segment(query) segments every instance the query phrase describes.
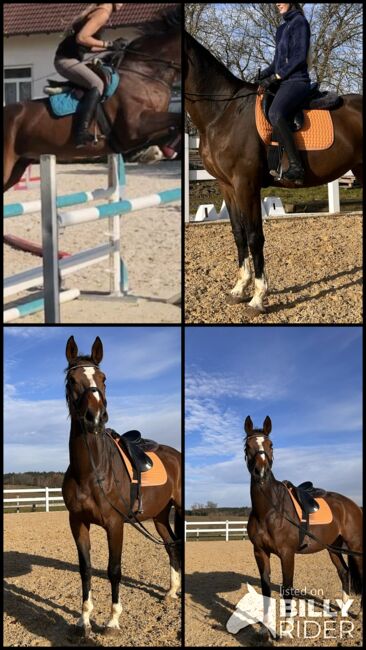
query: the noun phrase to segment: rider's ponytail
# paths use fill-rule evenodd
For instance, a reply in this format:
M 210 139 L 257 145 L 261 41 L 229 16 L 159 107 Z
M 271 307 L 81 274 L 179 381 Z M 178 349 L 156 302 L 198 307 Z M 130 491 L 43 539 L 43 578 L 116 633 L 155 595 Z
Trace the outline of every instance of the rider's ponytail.
M 301 4 L 297 3 L 290 3 L 290 6 L 289 11 L 292 11 L 290 10 L 295 9 L 299 11 L 304 15 L 304 12 L 302 7 Z

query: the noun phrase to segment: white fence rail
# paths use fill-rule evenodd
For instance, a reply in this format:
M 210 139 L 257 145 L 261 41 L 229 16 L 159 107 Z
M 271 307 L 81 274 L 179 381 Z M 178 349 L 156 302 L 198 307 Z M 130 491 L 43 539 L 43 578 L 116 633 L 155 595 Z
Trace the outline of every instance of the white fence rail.
M 62 492 L 61 488 L 47 488 L 21 489 L 3 489 L 4 494 L 12 494 L 17 496 L 8 497 L 3 499 L 4 509 L 15 508 L 17 513 L 19 513 L 21 508 L 31 508 L 36 511 L 39 506 L 45 507 L 46 512 L 49 512 L 51 507 L 65 506 L 64 500 L 62 496 L 54 496 L 49 493 Z M 36 493 L 42 493 L 43 496 L 20 497 L 24 493 L 30 493 L 33 495 Z
M 210 536 L 218 536 L 217 533 L 221 533 L 220 537 L 225 536 L 225 541 L 229 541 L 231 535 L 235 533 L 235 537 L 237 540 L 239 532 L 239 537 L 243 538 L 247 538 L 247 526 L 248 520 L 232 521 L 224 520 L 226 521 L 195 521 L 185 522 L 184 537 L 185 541 L 193 538 L 193 534 L 197 540 L 199 539 L 201 533 L 201 540 L 208 537 L 207 533 L 210 533 Z M 207 526 L 221 526 L 213 528 Z
M 197 211 L 196 216 L 190 215 L 189 200 L 189 181 L 217 180 L 204 169 L 194 170 L 190 169 L 189 162 L 189 154 L 191 149 L 198 150 L 199 146 L 199 137 L 195 136 L 189 136 L 186 132 L 184 144 L 185 150 L 185 222 L 193 221 L 198 222 L 221 219 L 230 219 L 224 202 L 223 202 L 219 215 L 212 204 L 206 204 L 200 207 Z M 333 214 L 340 211 L 339 181 L 349 185 L 350 181 L 349 177 L 354 178 L 353 174 L 350 170 L 339 179 L 328 183 L 328 213 L 309 213 L 304 216 L 321 216 L 325 214 Z M 267 219 L 281 216 L 286 217 L 296 217 L 298 213 L 290 214 L 285 214 L 281 200 L 276 197 L 267 197 L 262 203 L 262 217 Z M 272 199 L 277 199 L 277 202 Z

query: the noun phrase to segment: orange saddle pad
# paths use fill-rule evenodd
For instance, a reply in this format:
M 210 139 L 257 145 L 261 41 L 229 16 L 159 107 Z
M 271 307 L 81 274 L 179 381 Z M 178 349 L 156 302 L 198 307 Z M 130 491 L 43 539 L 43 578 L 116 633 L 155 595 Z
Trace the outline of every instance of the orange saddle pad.
M 322 110 L 316 109 L 308 110 L 304 109 L 304 123 L 301 130 L 293 133 L 294 139 L 297 149 L 302 150 L 322 150 L 330 148 L 334 141 L 334 129 L 331 115 L 329 110 Z M 265 117 L 261 106 L 263 95 L 256 97 L 255 119 L 258 132 L 261 138 L 266 145 L 273 143 L 272 138 L 272 127 Z
M 310 514 L 309 519 L 309 524 L 311 525 L 328 524 L 332 522 L 333 518 L 332 512 L 327 502 L 323 498 L 319 497 L 314 499 L 318 504 L 320 506 L 318 511 Z M 287 488 L 296 510 L 298 516 L 300 521 L 302 520 L 302 512 L 301 507 L 292 492 L 292 488 Z
M 156 453 L 148 451 L 149 452 L 145 452 L 150 458 L 152 460 L 153 466 L 150 470 L 141 473 L 141 486 L 156 486 L 165 484 L 167 480 L 167 473 L 164 464 Z M 121 448 L 116 439 L 111 437 L 117 448 L 128 472 L 131 482 L 137 483 L 137 480 L 133 476 L 133 468 L 127 455 Z

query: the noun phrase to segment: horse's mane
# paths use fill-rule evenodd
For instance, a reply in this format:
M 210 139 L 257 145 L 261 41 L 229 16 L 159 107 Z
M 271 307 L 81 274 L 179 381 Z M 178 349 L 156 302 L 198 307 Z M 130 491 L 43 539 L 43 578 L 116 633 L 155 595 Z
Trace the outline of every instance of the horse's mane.
M 148 36 L 162 37 L 163 36 L 170 32 L 177 32 L 181 29 L 182 15 L 182 9 L 180 4 L 173 9 L 163 12 L 160 17 L 151 21 L 142 23 L 138 25 L 139 35 L 136 39 L 132 40 L 128 47 L 136 50 L 143 46 L 143 40 Z

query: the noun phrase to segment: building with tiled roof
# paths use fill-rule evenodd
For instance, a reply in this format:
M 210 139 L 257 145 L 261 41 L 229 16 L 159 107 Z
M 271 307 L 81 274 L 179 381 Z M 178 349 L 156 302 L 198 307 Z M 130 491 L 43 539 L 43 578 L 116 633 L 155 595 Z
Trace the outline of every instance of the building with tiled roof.
M 82 12 L 89 3 L 4 3 L 3 7 L 4 17 L 4 59 L 5 103 L 43 96 L 43 87 L 48 78 L 60 78 L 53 68 L 54 53 L 63 37 L 63 32 L 69 27 L 76 15 Z M 121 36 L 130 40 L 138 34 L 137 27 L 139 23 L 151 21 L 169 9 L 181 3 L 125 3 L 119 12 L 113 14 L 104 34 L 105 40 L 113 40 Z

